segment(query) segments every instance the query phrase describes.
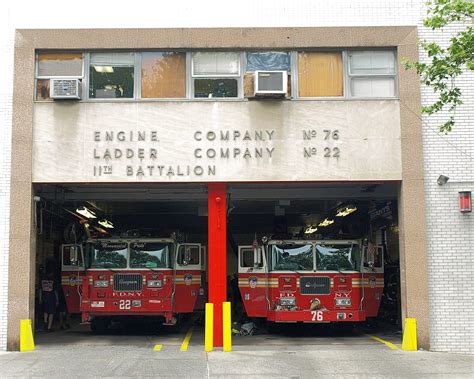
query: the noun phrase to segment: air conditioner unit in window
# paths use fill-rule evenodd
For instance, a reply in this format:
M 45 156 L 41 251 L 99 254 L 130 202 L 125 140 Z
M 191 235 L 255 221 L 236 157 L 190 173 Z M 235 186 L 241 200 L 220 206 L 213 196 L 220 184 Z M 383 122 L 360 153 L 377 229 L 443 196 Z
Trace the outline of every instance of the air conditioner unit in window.
M 64 78 L 62 79 L 50 79 L 50 98 L 57 100 L 66 99 L 81 99 L 81 91 L 82 87 L 80 79 L 68 79 Z
M 274 95 L 285 96 L 287 93 L 287 83 L 288 79 L 287 71 L 255 71 L 254 76 L 254 96 L 263 96 Z

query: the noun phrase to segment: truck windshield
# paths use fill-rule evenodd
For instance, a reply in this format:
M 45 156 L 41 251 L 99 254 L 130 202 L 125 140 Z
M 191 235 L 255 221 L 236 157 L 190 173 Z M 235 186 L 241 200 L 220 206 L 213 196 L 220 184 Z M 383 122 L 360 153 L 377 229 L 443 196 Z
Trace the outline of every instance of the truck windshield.
M 89 247 L 90 249 L 90 268 L 127 268 L 128 243 L 123 243 L 107 241 L 102 241 L 100 242 L 91 243 Z
M 359 270 L 360 264 L 359 246 L 355 244 L 347 245 L 349 244 L 341 245 L 328 245 L 316 244 L 316 255 L 317 271 L 330 271 L 353 270 Z
M 165 243 L 138 242 L 130 244 L 130 268 L 170 268 L 170 257 L 174 247 L 174 243 Z
M 271 245 L 271 251 L 272 271 L 304 271 L 313 270 L 313 253 L 311 244 L 286 244 L 284 245 Z

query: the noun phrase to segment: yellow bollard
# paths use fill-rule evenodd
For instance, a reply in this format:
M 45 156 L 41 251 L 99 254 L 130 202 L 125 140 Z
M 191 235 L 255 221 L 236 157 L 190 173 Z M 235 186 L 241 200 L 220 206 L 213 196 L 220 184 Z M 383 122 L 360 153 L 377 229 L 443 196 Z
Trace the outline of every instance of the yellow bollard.
M 206 303 L 205 308 L 205 351 L 210 353 L 213 349 L 213 312 L 214 310 L 213 303 Z
M 32 322 L 29 318 L 24 320 L 20 320 L 20 351 L 23 352 L 34 351 L 35 347 L 32 330 Z
M 405 326 L 403 335 L 402 346 L 402 350 L 409 351 L 416 351 L 417 349 L 417 338 L 416 323 L 416 319 L 414 318 L 406 318 L 405 321 Z
M 231 352 L 232 348 L 232 339 L 231 316 L 231 303 L 229 302 L 223 302 L 223 351 L 226 352 Z

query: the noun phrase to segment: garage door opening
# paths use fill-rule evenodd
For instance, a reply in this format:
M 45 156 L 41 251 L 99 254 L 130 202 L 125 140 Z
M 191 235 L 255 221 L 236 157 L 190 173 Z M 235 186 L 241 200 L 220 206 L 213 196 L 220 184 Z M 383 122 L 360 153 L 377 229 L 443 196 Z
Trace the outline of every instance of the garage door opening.
M 230 250 L 236 252 L 231 269 L 232 276 L 236 275 L 231 284 L 233 291 L 235 328 L 243 334 L 258 333 L 263 329 L 269 331 L 279 331 L 287 335 L 305 334 L 315 332 L 324 334 L 350 330 L 355 326 L 362 332 L 371 331 L 399 332 L 401 315 L 400 309 L 399 236 L 397 202 L 397 185 L 392 183 L 341 185 L 330 184 L 284 185 L 232 185 L 229 189 L 229 202 L 228 229 Z
M 365 317 L 364 328 L 369 324 L 373 331 L 400 331 L 400 290 L 397 195 L 399 183 L 381 183 L 331 184 L 228 184 L 226 210 L 227 234 L 227 296 L 233 304 L 234 333 L 249 334 L 255 333 L 278 339 L 302 336 L 335 336 L 355 319 L 361 303 L 362 288 L 379 298 L 375 317 Z M 185 324 L 195 323 L 198 336 L 202 323 L 202 310 L 207 299 L 208 185 L 165 185 L 161 184 L 127 185 L 35 185 L 36 265 L 36 293 L 40 292 L 41 282 L 49 270 L 53 269 L 63 290 L 65 306 L 77 333 L 63 333 L 60 339 L 64 344 L 79 337 L 89 338 L 92 329 L 118 339 L 136 335 L 170 335 L 178 314 L 184 315 Z M 157 303 L 153 317 L 138 311 L 135 318 L 101 317 L 95 311 L 105 306 L 106 288 L 115 293 L 127 292 L 126 299 L 117 295 L 111 306 L 128 311 L 140 308 L 143 297 L 130 298 L 130 293 L 140 293 L 134 286 L 164 289 L 167 275 L 175 275 L 169 288 L 170 294 L 185 289 L 193 299 L 191 309 L 189 298 L 173 305 L 170 313 L 163 303 Z M 288 313 L 284 317 L 298 314 L 298 297 L 304 286 L 328 285 L 329 291 L 333 296 L 338 285 L 340 312 L 334 311 L 335 320 L 318 320 L 320 310 L 329 309 L 322 295 L 304 294 L 315 308 L 309 310 L 315 319 L 292 319 L 276 320 L 274 315 L 256 313 L 244 302 L 255 300 L 250 291 L 263 289 L 260 303 L 253 306 L 274 310 L 278 308 Z M 43 305 L 36 294 L 36 332 L 44 344 L 56 339 L 44 332 Z M 85 295 L 81 286 L 86 270 L 95 273 L 87 279 L 95 295 L 86 312 L 80 305 Z M 324 268 L 328 283 L 311 282 L 304 273 Z M 358 279 L 349 275 L 349 271 L 361 271 L 370 245 L 372 260 L 366 259 L 366 276 Z M 267 273 L 261 281 L 256 274 L 260 271 L 283 271 L 284 279 Z M 122 268 L 139 270 L 140 280 L 127 274 L 119 278 Z M 174 266 L 186 268 L 186 273 L 177 269 L 175 274 L 162 271 Z M 342 243 L 343 247 L 333 254 L 335 242 Z M 61 326 L 58 315 L 53 325 L 56 330 Z M 306 258 L 296 250 L 306 248 Z M 336 281 L 347 277 L 346 286 Z M 237 338 L 234 343 L 250 343 Z M 290 258 L 282 262 L 286 252 Z M 194 269 L 191 276 L 186 276 L 190 269 Z M 91 325 L 79 325 L 85 320 Z M 347 298 L 354 302 L 348 307 Z M 333 241 L 330 246 L 323 241 Z

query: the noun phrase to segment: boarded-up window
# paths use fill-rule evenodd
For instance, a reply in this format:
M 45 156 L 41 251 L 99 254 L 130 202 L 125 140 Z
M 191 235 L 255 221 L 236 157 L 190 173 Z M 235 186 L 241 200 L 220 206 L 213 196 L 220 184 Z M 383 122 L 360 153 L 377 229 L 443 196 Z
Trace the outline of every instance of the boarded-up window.
M 174 52 L 148 52 L 142 54 L 142 65 L 141 69 L 142 75 L 141 98 L 182 98 L 186 97 L 186 54 Z
M 343 96 L 343 77 L 342 52 L 301 52 L 298 56 L 298 97 L 328 97 Z

